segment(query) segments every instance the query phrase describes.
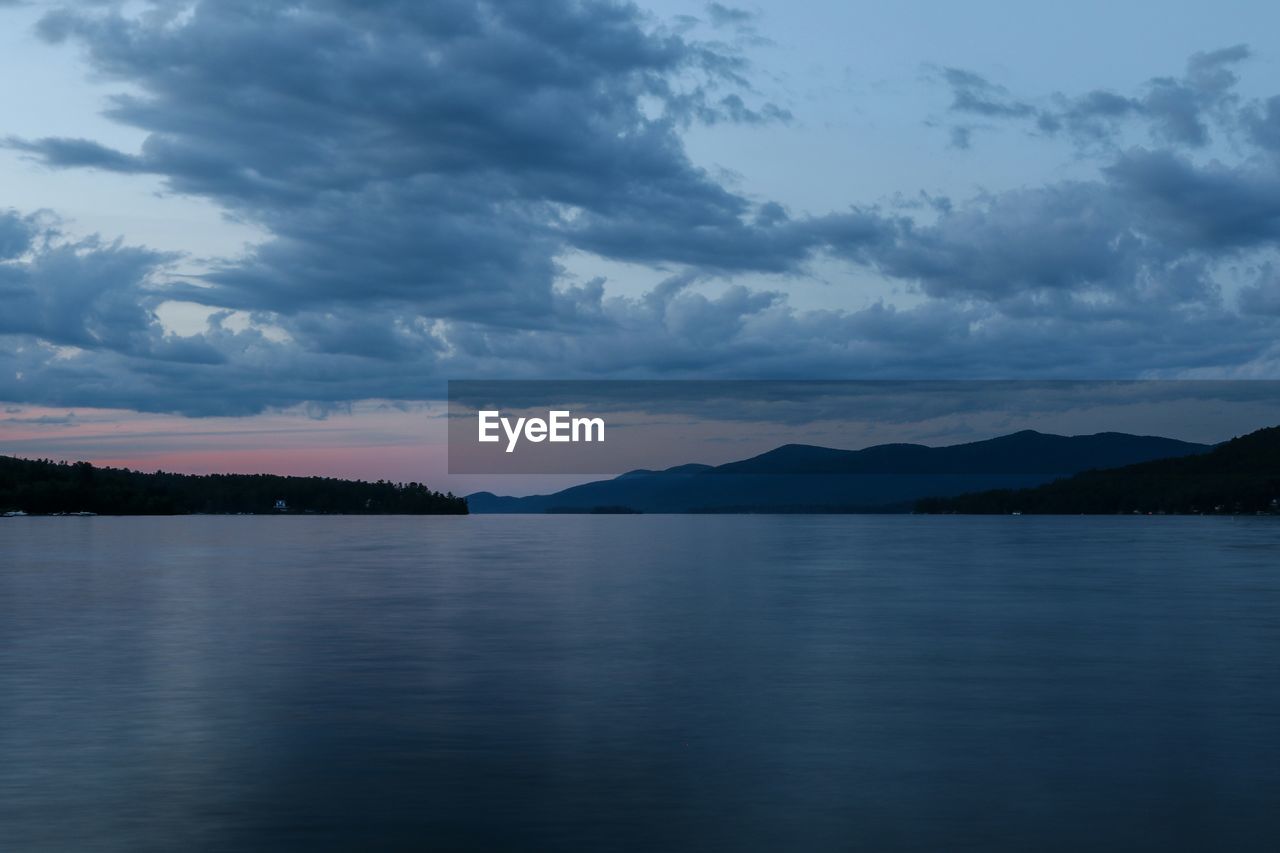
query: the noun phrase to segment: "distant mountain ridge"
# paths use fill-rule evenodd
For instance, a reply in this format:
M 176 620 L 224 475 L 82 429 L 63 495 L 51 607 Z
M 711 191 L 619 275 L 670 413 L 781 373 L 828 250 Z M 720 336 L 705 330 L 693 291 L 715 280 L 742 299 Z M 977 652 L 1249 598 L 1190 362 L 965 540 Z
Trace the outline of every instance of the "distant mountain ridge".
M 995 489 L 1014 489 L 1035 486 L 1079 472 L 1207 452 L 1211 446 L 1166 438 L 1110 432 L 1086 436 L 1059 436 L 1027 430 L 987 440 L 941 447 L 912 444 L 885 444 L 854 451 L 791 443 L 747 459 L 716 466 L 686 464 L 660 471 L 633 470 L 615 478 L 579 485 L 548 495 L 501 497 L 485 491 L 467 497 L 472 513 L 590 512 L 605 507 L 644 512 L 903 512 L 912 510 L 919 499 Z
M 1227 441 L 1202 454 L 1150 461 L 1121 467 L 1089 471 L 1031 489 L 989 491 L 952 497 L 937 497 L 921 500 L 917 507 L 920 512 L 990 514 L 1100 514 L 1135 513 L 1188 514 L 1233 514 L 1280 513 L 1280 427 L 1270 427 Z

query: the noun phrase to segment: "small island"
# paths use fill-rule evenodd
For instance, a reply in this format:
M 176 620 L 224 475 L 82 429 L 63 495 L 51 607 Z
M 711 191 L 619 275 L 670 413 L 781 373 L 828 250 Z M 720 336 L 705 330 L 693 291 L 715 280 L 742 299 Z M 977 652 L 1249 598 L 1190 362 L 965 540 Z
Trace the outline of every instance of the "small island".
M 324 477 L 298 477 L 261 474 L 226 474 L 192 475 L 162 472 L 146 473 L 125 469 L 95 466 L 87 462 L 67 463 L 0 456 L 0 513 L 39 515 L 117 515 L 256 514 L 327 514 L 464 515 L 469 512 L 465 498 L 435 491 L 420 483 L 366 482 Z

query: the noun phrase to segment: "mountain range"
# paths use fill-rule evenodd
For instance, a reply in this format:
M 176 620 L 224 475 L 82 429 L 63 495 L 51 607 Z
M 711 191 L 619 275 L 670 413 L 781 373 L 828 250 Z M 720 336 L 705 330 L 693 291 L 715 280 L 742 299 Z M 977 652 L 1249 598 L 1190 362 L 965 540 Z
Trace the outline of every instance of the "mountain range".
M 662 470 L 635 470 L 611 479 L 582 484 L 548 495 L 509 497 L 480 491 L 467 497 L 472 513 L 622 512 L 671 513 L 720 512 L 908 512 L 922 499 L 996 490 L 1009 491 L 1038 486 L 1086 471 L 1206 453 L 1212 446 L 1166 438 L 1110 432 L 1084 436 L 1061 436 L 1027 430 L 992 439 L 943 447 L 908 444 L 884 444 L 853 451 L 792 443 L 744 460 L 716 466 L 688 464 Z

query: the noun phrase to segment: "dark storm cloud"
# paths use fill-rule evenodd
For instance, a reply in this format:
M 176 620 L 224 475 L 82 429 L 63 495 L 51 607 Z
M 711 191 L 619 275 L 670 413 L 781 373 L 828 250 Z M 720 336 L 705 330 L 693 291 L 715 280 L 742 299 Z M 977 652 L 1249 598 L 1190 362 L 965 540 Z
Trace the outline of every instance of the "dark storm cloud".
M 0 314 L 0 336 L 28 336 L 54 346 L 138 353 L 152 353 L 161 333 L 151 309 L 157 300 L 150 288 L 152 276 L 175 258 L 171 255 L 91 238 L 74 242 L 61 239 L 55 223 L 42 216 L 21 217 L 10 211 L 0 215 L 0 296 L 4 310 Z M 175 355 L 171 347 L 166 347 L 166 356 Z
M 1280 175 L 1271 167 L 1262 168 L 1251 164 L 1227 166 L 1217 161 L 1201 166 L 1173 152 L 1136 149 L 1124 153 L 1105 170 L 1121 192 L 1134 200 L 1141 215 L 1140 222 L 1149 232 L 1174 246 L 1186 246 L 1215 251 L 1275 245 L 1280 236 Z
M 675 130 L 686 120 L 756 122 L 787 120 L 785 109 L 743 100 L 743 59 L 723 48 L 692 42 L 649 25 L 634 7 L 598 2 L 404 4 L 329 2 L 299 3 L 199 3 L 187 19 L 162 4 L 142 19 L 64 10 L 45 16 L 40 31 L 51 41 L 80 41 L 98 71 L 136 84 L 142 93 L 116 96 L 106 115 L 149 133 L 139 153 L 119 152 L 86 140 L 50 139 L 9 143 L 51 164 L 159 174 L 174 192 L 203 196 L 272 232 L 274 239 L 178 296 L 216 306 L 289 312 L 335 305 L 354 295 L 444 317 L 534 320 L 550 311 L 556 254 L 580 241 L 595 250 L 609 242 L 604 222 L 628 232 L 619 256 L 655 262 L 685 261 L 690 253 L 667 240 L 668 232 L 709 231 L 722 241 L 727 259 L 735 248 L 760 242 L 747 222 L 752 206 L 689 163 Z M 802 262 L 811 246 L 771 233 L 762 237 L 785 253 L 733 261 L 732 268 L 788 269 Z M 738 21 L 742 13 L 715 5 L 716 19 Z
M 410 399 L 440 394 L 444 376 L 563 377 L 770 377 L 872 375 L 887 377 L 1132 376 L 1135 365 L 1231 369 L 1258 359 L 1275 341 L 1274 319 L 1237 315 L 1221 306 L 1168 307 L 1157 303 L 1124 311 L 1029 311 L 1025 317 L 979 304 L 962 305 L 933 300 L 914 310 L 877 305 L 858 311 L 794 311 L 779 296 L 735 286 L 714 297 L 678 284 L 638 299 L 604 297 L 597 288 L 583 287 L 569 297 L 575 310 L 593 319 L 569 333 L 456 321 L 446 327 L 401 325 L 402 318 L 370 314 L 353 323 L 336 314 L 300 315 L 290 320 L 288 340 L 275 340 L 253 330 L 233 331 L 216 318 L 209 332 L 194 339 L 151 336 L 149 348 L 100 346 L 65 355 L 35 337 L 0 337 L 0 397 L 59 406 L 115 406 L 198 415 L 255 413 L 270 407 L 309 403 L 328 405 L 371 397 Z
M 1035 189 L 1012 191 L 981 198 L 943 214 L 933 225 L 909 227 L 897 244 L 881 251 L 877 258 L 885 270 L 896 277 L 917 280 L 931 296 L 1000 299 L 1029 291 L 1050 290 L 1079 292 L 1092 286 L 1109 285 L 1118 289 L 1132 278 L 1132 240 L 1125 240 L 1125 212 L 1103 185 L 1092 183 L 1063 183 Z
M 37 220 L 30 216 L 21 216 L 15 211 L 0 211 L 0 262 L 16 258 L 29 250 L 39 230 Z
M 1274 370 L 1279 367 L 1272 276 L 1226 298 L 1218 279 L 1224 266 L 1276 248 L 1277 160 L 1252 156 L 1274 150 L 1275 102 L 1239 103 L 1232 94 L 1241 48 L 1196 56 L 1180 78 L 1156 78 L 1132 96 L 1097 91 L 1077 98 L 1021 99 L 973 72 L 947 69 L 955 112 L 983 122 L 1010 121 L 1111 146 L 1095 177 L 901 208 L 860 204 L 813 216 L 736 192 L 690 161 L 680 133 L 690 122 L 785 122 L 786 110 L 759 101 L 743 56 L 649 19 L 634 7 L 604 2 L 218 2 L 154 4 L 140 16 L 75 7 L 45 16 L 43 37 L 79 45 L 96 74 L 125 83 L 106 115 L 146 134 L 138 151 L 120 151 L 86 139 L 9 140 L 8 145 L 51 166 L 156 175 L 170 191 L 203 198 L 271 235 L 241 257 L 224 259 L 198 280 L 168 275 L 171 256 L 103 241 L 69 241 L 35 219 L 0 215 L 0 282 L 7 310 L 0 328 L 0 400 L 238 415 L 305 402 L 327 407 L 362 398 L 414 399 L 440 394 L 444 377 L 1130 376 L 1143 372 Z M 822 257 L 917 296 L 910 309 L 872 302 L 857 310 L 796 310 L 787 299 Z M 602 279 L 580 280 L 561 266 L 573 251 L 640 265 L 661 281 L 645 294 L 617 296 Z M 1255 147 L 1231 162 L 1209 163 L 1185 155 L 1225 121 Z M 207 330 L 189 338 L 166 333 L 155 313 L 165 299 L 213 309 Z M 1140 121 L 1153 147 L 1117 150 L 1117 127 Z M 708 10 L 722 26 L 750 26 L 734 9 Z M 762 290 L 733 279 L 747 273 L 770 277 Z M 970 124 L 952 140 L 967 146 Z
M 574 227 L 574 244 L 607 257 L 640 262 L 676 261 L 720 272 L 758 271 L 780 273 L 794 271 L 819 248 L 834 250 L 846 255 L 859 255 L 865 248 L 891 239 L 897 224 L 874 211 L 859 211 L 793 220 L 775 208 L 766 208 L 750 219 L 741 217 L 746 209 L 695 218 L 687 216 L 666 221 L 657 210 L 618 211 L 612 216 L 583 216 Z

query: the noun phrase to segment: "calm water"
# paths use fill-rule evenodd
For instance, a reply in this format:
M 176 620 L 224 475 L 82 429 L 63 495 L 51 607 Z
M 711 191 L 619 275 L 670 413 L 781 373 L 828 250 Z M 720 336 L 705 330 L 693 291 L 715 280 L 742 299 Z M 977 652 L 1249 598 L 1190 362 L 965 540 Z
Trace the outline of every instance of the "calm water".
M 1280 524 L 1276 519 L 540 516 L 448 518 L 201 517 L 170 519 L 0 519 L 0 850 L 430 849 L 435 850 L 1280 850 Z

